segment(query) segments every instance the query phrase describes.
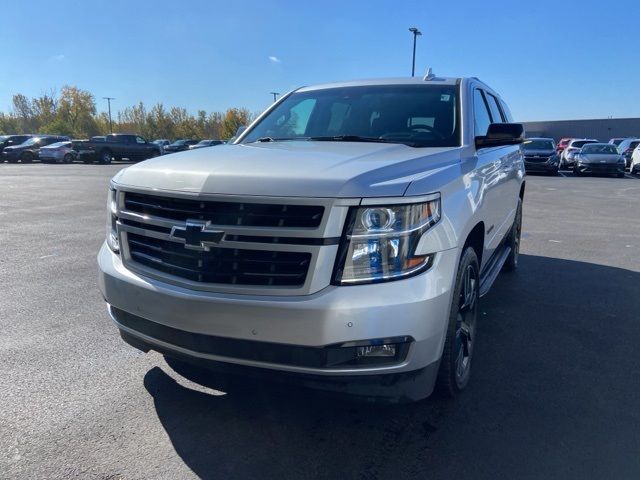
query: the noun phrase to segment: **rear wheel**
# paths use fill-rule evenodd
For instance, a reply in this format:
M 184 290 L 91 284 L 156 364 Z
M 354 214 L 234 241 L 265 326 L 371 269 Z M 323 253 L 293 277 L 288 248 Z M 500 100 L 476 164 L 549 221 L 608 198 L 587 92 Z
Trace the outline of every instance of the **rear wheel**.
M 617 174 L 617 178 L 624 178 L 625 175 L 624 172 L 619 173 Z
M 476 338 L 476 328 L 479 298 L 479 265 L 476 253 L 471 247 L 467 247 L 463 253 L 459 263 L 453 294 L 447 333 L 436 384 L 436 388 L 439 393 L 448 397 L 454 397 L 467 386 L 471 372 L 471 366 Z
M 112 152 L 108 150 L 103 150 L 100 155 L 100 163 L 105 164 L 109 164 L 112 162 L 113 158 Z
M 73 162 L 73 155 L 69 153 L 68 153 L 64 155 L 63 162 L 68 164 Z

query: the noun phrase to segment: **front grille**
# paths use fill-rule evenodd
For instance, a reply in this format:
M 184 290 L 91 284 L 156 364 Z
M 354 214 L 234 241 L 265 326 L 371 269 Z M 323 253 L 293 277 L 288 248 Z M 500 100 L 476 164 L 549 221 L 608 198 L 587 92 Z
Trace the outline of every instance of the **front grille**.
M 150 268 L 172 275 L 198 282 L 239 285 L 288 286 L 300 286 L 304 284 L 311 259 L 311 254 L 307 252 L 290 252 L 212 247 L 207 251 L 197 251 L 184 248 L 183 244 L 135 234 L 128 232 L 127 237 L 130 257 L 136 262 Z
M 143 215 L 157 216 L 168 219 L 184 221 L 188 219 L 209 220 L 213 225 L 232 226 L 276 227 L 303 228 L 314 228 L 319 226 L 324 212 L 324 206 L 318 206 L 232 202 L 206 201 L 178 198 L 172 198 L 133 193 L 126 193 L 124 204 L 126 210 Z
M 531 156 L 525 156 L 525 161 L 528 162 L 534 163 L 539 162 L 546 162 L 549 158 L 550 157 L 544 156 L 537 156 L 539 157 Z

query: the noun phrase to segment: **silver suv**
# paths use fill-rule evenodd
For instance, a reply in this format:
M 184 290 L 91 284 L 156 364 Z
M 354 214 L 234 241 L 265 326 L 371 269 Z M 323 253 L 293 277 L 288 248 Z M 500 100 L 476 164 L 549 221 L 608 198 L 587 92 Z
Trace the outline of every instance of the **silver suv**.
M 468 384 L 475 347 L 479 298 L 488 291 L 501 269 L 513 270 L 517 267 L 525 180 L 522 125 L 514 124 L 506 104 L 494 90 L 475 78 L 440 78 L 431 76 L 337 83 L 301 88 L 290 93 L 264 112 L 233 144 L 161 157 L 128 167 L 113 177 L 108 195 L 107 239 L 99 254 L 99 283 L 111 316 L 125 341 L 144 351 L 154 350 L 173 358 L 236 374 L 261 375 L 323 389 L 393 401 L 414 401 L 430 395 L 434 388 L 453 396 Z

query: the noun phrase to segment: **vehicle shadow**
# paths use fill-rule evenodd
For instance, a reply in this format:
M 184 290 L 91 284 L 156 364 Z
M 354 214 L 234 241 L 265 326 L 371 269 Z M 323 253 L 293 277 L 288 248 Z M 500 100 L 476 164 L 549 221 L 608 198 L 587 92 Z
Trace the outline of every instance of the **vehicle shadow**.
M 201 478 L 435 478 L 640 478 L 640 418 L 635 400 L 640 396 L 639 349 L 635 346 L 640 338 L 639 265 L 635 271 L 574 261 L 522 255 L 518 274 L 501 274 L 489 295 L 483 299 L 473 378 L 465 394 L 454 401 L 433 397 L 417 404 L 392 406 L 374 405 L 333 398 L 317 392 L 246 381 L 224 383 L 213 375 L 199 378 L 206 386 L 226 388 L 226 395 L 215 395 L 182 385 L 158 366 L 147 372 L 143 382 L 154 402 L 157 415 L 180 458 Z

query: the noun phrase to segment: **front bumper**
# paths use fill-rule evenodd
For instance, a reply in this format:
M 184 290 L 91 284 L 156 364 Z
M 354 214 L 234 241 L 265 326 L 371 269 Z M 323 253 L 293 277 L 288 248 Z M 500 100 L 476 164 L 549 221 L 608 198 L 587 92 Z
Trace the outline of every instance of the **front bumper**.
M 578 173 L 585 174 L 625 174 L 625 165 L 622 163 L 609 163 L 605 164 L 597 163 L 580 163 L 582 162 L 576 164 L 575 169 Z
M 265 373 L 299 374 L 307 386 L 336 385 L 336 379 L 341 379 L 337 388 L 354 393 L 349 386 L 353 382 L 362 385 L 361 377 L 370 377 L 365 384 L 374 382 L 377 388 L 365 388 L 360 394 L 417 400 L 431 393 L 443 347 L 451 301 L 451 290 L 457 267 L 459 249 L 452 249 L 438 253 L 430 270 L 416 277 L 385 283 L 344 287 L 330 286 L 312 295 L 296 296 L 263 296 L 215 293 L 189 290 L 140 275 L 125 268 L 119 257 L 103 245 L 98 257 L 99 267 L 99 286 L 108 304 L 113 321 L 130 343 L 139 342 L 143 350 L 151 349 L 200 363 L 234 365 Z M 303 349 L 314 351 L 343 343 L 404 336 L 412 338 L 404 358 L 396 363 L 325 367 L 295 360 Z M 372 378 L 399 375 L 411 379 L 408 384 L 394 380 L 381 382 Z M 263 351 L 265 355 L 247 354 L 252 351 Z M 268 345 L 277 345 L 271 351 Z

